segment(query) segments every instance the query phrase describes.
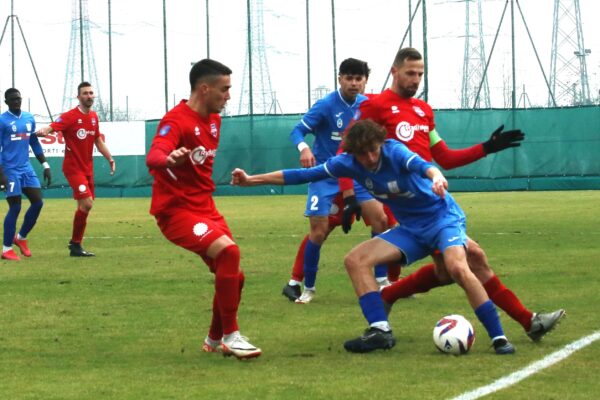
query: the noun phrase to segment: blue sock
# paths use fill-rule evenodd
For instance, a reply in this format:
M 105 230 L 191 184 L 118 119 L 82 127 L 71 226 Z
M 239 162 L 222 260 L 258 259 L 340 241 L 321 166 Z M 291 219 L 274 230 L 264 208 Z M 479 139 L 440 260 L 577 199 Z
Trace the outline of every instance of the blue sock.
M 374 268 L 374 274 L 376 279 L 379 278 L 387 278 L 387 265 L 381 264 L 376 264 Z M 372 232 L 371 233 L 371 237 L 375 237 L 379 235 L 378 233 Z
M 494 304 L 490 299 L 479 306 L 475 311 L 476 315 L 487 331 L 491 339 L 500 336 L 504 336 L 503 328 L 502 328 L 496 308 Z
M 377 291 L 373 291 L 365 294 L 359 298 L 359 303 L 363 313 L 369 324 L 370 325 L 374 323 L 383 321 L 387 322 L 388 320 L 381 297 L 380 293 Z
M 21 204 L 9 204 L 9 208 L 4 220 L 4 229 L 3 244 L 8 247 L 12 246 L 16 230 L 16 224 L 21 208 Z
M 320 256 L 320 251 L 321 245 L 316 245 L 310 240 L 308 240 L 305 248 L 304 259 L 304 279 L 305 287 L 313 288 L 315 285 L 316 277 L 318 269 L 318 265 Z
M 19 235 L 24 238 L 28 237 L 27 236 L 34 226 L 41 211 L 43 205 L 43 201 L 39 201 L 31 204 L 26 213 L 24 217 L 23 223 L 19 232 Z

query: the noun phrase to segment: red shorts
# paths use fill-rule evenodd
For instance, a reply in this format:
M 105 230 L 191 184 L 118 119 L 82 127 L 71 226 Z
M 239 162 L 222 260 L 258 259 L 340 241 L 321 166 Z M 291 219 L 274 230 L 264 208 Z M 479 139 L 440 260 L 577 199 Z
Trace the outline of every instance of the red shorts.
M 81 174 L 64 174 L 67 180 L 72 189 L 73 193 L 73 198 L 77 200 L 80 199 L 89 198 L 87 197 L 95 198 L 94 191 L 94 185 L 93 176 L 88 176 Z
M 206 254 L 208 249 L 213 242 L 222 236 L 225 235 L 233 239 L 228 226 L 225 220 L 216 210 L 210 214 L 200 214 L 185 210 L 180 209 L 175 212 L 167 216 L 156 216 L 157 223 L 161 231 L 166 238 L 178 246 L 195 253 L 199 255 L 211 266 L 211 264 Z

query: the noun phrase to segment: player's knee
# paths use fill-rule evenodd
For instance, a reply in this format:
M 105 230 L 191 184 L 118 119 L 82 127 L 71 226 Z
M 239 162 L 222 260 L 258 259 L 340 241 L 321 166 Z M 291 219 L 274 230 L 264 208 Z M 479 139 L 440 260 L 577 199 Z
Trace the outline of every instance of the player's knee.
M 364 263 L 364 257 L 363 257 L 356 251 L 351 251 L 345 256 L 344 260 L 344 264 L 346 269 L 349 273 L 357 270 L 361 268 Z
M 485 252 L 476 242 L 472 241 L 469 244 L 467 251 L 467 258 L 470 268 L 474 271 L 485 271 L 490 269 Z
M 45 203 L 41 200 L 34 202 L 31 203 L 30 207 L 33 209 L 38 211 L 41 210 L 44 204 Z
M 16 216 L 17 216 L 20 214 L 21 208 L 21 203 L 19 202 L 17 203 L 13 203 L 9 204 L 9 208 L 8 213 L 9 214 Z
M 240 265 L 240 251 L 238 245 L 233 244 L 224 248 L 220 251 L 215 259 L 216 274 L 221 275 L 238 275 L 240 272 L 239 263 Z

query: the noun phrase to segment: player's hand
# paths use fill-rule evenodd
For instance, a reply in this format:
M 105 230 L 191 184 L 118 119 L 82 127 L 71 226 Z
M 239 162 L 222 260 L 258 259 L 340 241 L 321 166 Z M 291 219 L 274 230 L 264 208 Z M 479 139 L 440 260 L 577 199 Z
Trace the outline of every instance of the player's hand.
M 40 137 L 44 137 L 52 133 L 52 129 L 49 125 L 48 127 L 41 128 L 39 129 L 35 132 L 36 136 Z
M 437 174 L 432 180 L 432 191 L 441 198 L 443 199 L 445 196 L 446 190 L 448 187 L 448 183 L 444 176 L 440 174 Z
M 116 164 L 114 160 L 114 159 L 111 158 L 108 162 L 111 170 L 110 173 L 111 176 L 114 175 L 116 168 Z
M 315 158 L 310 148 L 306 146 L 300 153 L 300 162 L 302 166 L 302 167 L 307 168 L 315 166 L 316 162 Z
M 482 143 L 486 154 L 489 154 L 504 150 L 511 147 L 517 147 L 521 145 L 520 141 L 524 140 L 525 134 L 520 130 L 512 130 L 504 132 L 504 125 L 500 125 L 491 135 L 489 140 Z
M 232 177 L 230 183 L 231 185 L 238 186 L 247 186 L 248 182 L 248 176 L 244 170 L 239 168 L 235 168 L 231 173 Z
M 2 191 L 6 191 L 6 188 L 8 184 L 8 181 L 6 175 L 2 172 L 0 172 L 0 190 Z
M 184 147 L 179 147 L 181 148 L 176 149 L 171 152 L 167 158 L 167 167 L 171 167 L 180 165 L 186 160 L 190 153 L 190 150 Z
M 344 206 L 342 217 L 342 228 L 343 232 L 347 234 L 351 230 L 351 226 L 353 222 L 353 217 L 356 216 L 356 220 L 359 221 L 361 217 L 362 210 L 360 205 L 357 201 L 355 196 L 354 195 L 343 198 Z
M 49 187 L 51 184 L 52 177 L 51 176 L 51 169 L 49 168 L 45 168 L 43 171 L 43 179 L 46 184 L 46 187 Z

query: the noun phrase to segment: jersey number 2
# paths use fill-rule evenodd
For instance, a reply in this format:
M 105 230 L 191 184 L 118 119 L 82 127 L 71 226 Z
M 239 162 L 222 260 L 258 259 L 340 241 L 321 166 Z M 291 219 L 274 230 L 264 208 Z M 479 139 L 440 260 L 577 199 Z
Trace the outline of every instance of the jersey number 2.
M 312 211 L 318 210 L 318 200 L 319 200 L 318 196 L 315 195 L 311 197 L 311 201 L 310 210 L 314 210 Z

